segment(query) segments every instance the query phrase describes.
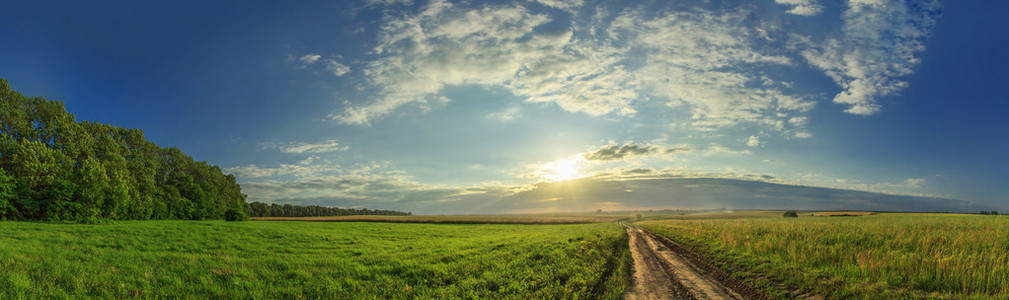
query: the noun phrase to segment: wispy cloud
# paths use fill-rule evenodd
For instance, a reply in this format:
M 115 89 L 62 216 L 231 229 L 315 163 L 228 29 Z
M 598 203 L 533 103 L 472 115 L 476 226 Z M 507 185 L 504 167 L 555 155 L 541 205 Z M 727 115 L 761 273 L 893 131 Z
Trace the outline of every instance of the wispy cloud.
M 324 153 L 328 152 L 343 151 L 349 149 L 349 147 L 341 144 L 336 140 L 326 140 L 316 143 L 305 143 L 299 142 L 281 143 L 269 142 L 261 144 L 263 149 L 276 149 L 284 153 L 309 154 Z
M 566 10 L 572 10 L 580 7 L 584 5 L 584 0 L 532 0 L 546 6 L 559 9 Z
M 302 56 L 297 60 L 300 62 L 304 65 L 311 65 L 315 63 L 320 60 L 321 56 L 322 55 L 316 54 L 307 54 Z
M 844 112 L 860 115 L 872 115 L 881 109 L 876 97 L 896 94 L 905 88 L 909 83 L 903 78 L 913 73 L 913 69 L 920 61 L 919 55 L 925 48 L 924 43 L 941 14 L 941 7 L 938 1 L 863 0 L 848 2 L 848 6 L 842 17 L 843 21 L 841 37 L 827 39 L 822 45 L 811 45 L 808 41 L 798 37 L 796 43 L 813 48 L 802 51 L 803 57 L 812 65 L 822 70 L 844 89 L 834 97 L 833 102 L 849 107 Z
M 381 6 L 402 5 L 411 5 L 413 4 L 413 0 L 367 0 L 366 2 L 366 6 Z
M 791 7 L 786 13 L 805 16 L 813 16 L 819 14 L 822 10 L 822 5 L 820 5 L 819 0 L 775 0 L 776 3 L 786 5 Z
M 351 68 L 350 67 L 332 59 L 328 59 L 325 61 L 326 65 L 326 69 L 330 71 L 334 76 L 338 77 L 342 76 L 351 72 Z
M 522 116 L 521 110 L 517 107 L 510 107 L 498 112 L 487 114 L 488 118 L 497 120 L 505 122 L 514 120 Z
M 687 145 L 669 146 L 650 144 L 641 144 L 629 143 L 623 145 L 611 144 L 603 146 L 597 149 L 580 154 L 586 161 L 604 162 L 625 160 L 637 157 L 670 157 L 680 153 L 694 152 L 693 148 Z
M 813 102 L 788 90 L 788 82 L 776 79 L 763 71 L 768 66 L 794 67 L 794 62 L 773 40 L 788 37 L 774 25 L 756 20 L 746 11 L 708 11 L 701 9 L 657 15 L 645 8 L 626 10 L 611 18 L 601 11 L 596 17 L 574 20 L 568 29 L 544 30 L 543 25 L 556 21 L 549 15 L 532 12 L 521 6 L 487 6 L 471 8 L 442 1 L 432 1 L 416 14 L 390 19 L 383 27 L 374 51 L 378 58 L 368 63 L 364 71 L 370 85 L 380 92 L 369 101 L 350 105 L 330 116 L 341 123 L 365 125 L 403 107 L 427 108 L 430 103 L 449 101 L 439 93 L 447 86 L 470 84 L 505 88 L 529 102 L 553 103 L 567 111 L 597 116 L 607 115 L 632 116 L 637 114 L 636 102 L 646 96 L 665 101 L 670 108 L 687 107 L 694 127 L 711 130 L 743 122 L 761 125 L 780 131 L 794 130 L 798 125 L 787 120 L 800 117 L 813 106 Z M 543 5 L 558 7 L 579 3 L 547 1 Z
M 630 115 L 636 112 L 630 104 L 637 96 L 636 92 L 628 88 L 631 78 L 622 66 L 614 64 L 620 60 L 616 51 L 601 51 L 597 47 L 575 43 L 572 31 L 548 32 L 534 30 L 552 20 L 549 15 L 533 13 L 521 6 L 489 6 L 473 9 L 460 8 L 444 1 L 432 1 L 419 14 L 391 20 L 384 26 L 374 53 L 382 57 L 369 63 L 365 71 L 370 84 L 381 89 L 376 98 L 363 105 L 354 105 L 332 115 L 333 119 L 343 123 L 364 125 L 397 109 L 410 104 L 425 107 L 430 102 L 448 100 L 438 94 L 446 86 L 469 84 L 504 87 L 532 102 L 554 103 L 568 111 L 599 115 L 609 114 Z

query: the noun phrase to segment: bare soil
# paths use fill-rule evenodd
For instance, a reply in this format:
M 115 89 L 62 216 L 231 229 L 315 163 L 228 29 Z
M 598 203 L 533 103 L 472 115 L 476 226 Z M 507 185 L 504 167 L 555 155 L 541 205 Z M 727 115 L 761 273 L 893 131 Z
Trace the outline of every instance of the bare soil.
M 667 239 L 652 234 L 643 229 L 625 224 L 630 240 L 630 247 L 634 261 L 634 288 L 625 298 L 634 300 L 641 299 L 767 299 L 768 297 L 752 287 L 730 276 L 723 271 L 704 261 L 691 251 Z

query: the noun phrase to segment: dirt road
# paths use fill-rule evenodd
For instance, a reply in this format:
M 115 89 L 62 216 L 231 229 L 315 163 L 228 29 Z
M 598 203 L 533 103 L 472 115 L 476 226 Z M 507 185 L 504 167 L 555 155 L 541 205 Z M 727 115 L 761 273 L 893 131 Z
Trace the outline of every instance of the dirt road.
M 635 285 L 633 291 L 627 295 L 627 299 L 635 300 L 642 299 L 742 299 L 763 298 L 754 291 L 741 283 L 730 278 L 725 274 L 702 262 L 690 252 L 669 241 L 653 235 L 643 229 L 625 224 L 627 232 L 629 236 L 635 272 L 634 277 Z M 743 290 L 742 294 L 730 287 Z

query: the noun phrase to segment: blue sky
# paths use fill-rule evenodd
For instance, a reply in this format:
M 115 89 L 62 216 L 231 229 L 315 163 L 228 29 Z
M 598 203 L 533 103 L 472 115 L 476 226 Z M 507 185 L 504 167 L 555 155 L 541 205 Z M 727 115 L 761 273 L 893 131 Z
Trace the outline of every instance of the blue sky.
M 1009 25 L 1001 15 L 1009 5 L 996 2 L 766 0 L 719 3 L 650 1 L 367 1 L 289 1 L 285 4 L 236 1 L 99 2 L 25 1 L 3 4 L 8 14 L 1 20 L 0 75 L 23 94 L 62 100 L 78 118 L 145 130 L 148 140 L 175 147 L 237 175 L 251 201 L 399 209 L 425 213 L 510 212 L 704 206 L 702 201 L 687 205 L 674 200 L 634 205 L 600 196 L 575 202 L 512 196 L 561 181 L 580 182 L 583 191 L 615 186 L 632 195 L 635 188 L 679 178 L 720 178 L 957 199 L 1009 211 L 1009 126 L 1004 119 L 1009 103 L 1001 86 L 1009 65 L 1002 50 L 1009 46 Z M 529 206 L 529 201 L 556 204 Z

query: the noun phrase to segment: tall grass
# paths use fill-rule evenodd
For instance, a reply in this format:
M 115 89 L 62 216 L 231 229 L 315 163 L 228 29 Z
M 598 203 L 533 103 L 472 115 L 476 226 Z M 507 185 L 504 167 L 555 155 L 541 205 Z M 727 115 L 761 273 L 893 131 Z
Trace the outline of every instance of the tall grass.
M 878 298 L 882 297 L 945 298 L 1009 298 L 1009 218 L 993 216 L 909 214 L 882 214 L 851 218 L 828 218 L 647 221 L 638 224 L 653 232 L 683 243 L 723 263 L 724 268 L 736 270 L 741 277 L 748 277 L 758 285 L 768 286 L 775 282 L 832 297 Z
M 618 298 L 628 286 L 630 258 L 623 229 L 615 224 L 555 225 L 470 225 L 303 222 L 143 221 L 104 225 L 72 225 L 0 221 L 0 298 L 30 299 L 49 298 L 223 298 L 288 299 L 311 298 L 337 299 L 474 298 Z

